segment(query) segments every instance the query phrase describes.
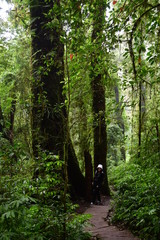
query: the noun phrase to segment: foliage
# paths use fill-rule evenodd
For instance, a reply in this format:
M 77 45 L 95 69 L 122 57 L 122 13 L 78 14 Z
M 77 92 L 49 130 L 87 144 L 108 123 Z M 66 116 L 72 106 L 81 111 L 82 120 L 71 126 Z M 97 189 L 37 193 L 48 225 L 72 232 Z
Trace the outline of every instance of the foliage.
M 73 0 L 65 1 L 61 0 L 61 7 L 62 23 L 55 17 L 59 15 L 57 5 L 50 9 L 49 14 L 53 15 L 53 20 L 47 23 L 48 36 L 54 39 L 52 31 L 56 24 L 63 25 L 63 33 L 60 37 L 65 47 L 65 61 L 64 94 L 69 114 L 69 122 L 70 132 L 82 171 L 85 171 L 84 156 L 84 150 L 88 150 L 93 155 L 93 122 L 91 76 L 94 67 L 94 75 L 102 74 L 102 84 L 105 90 L 105 100 L 106 104 L 105 119 L 107 126 L 107 132 L 108 162 L 111 179 L 117 191 L 114 197 L 116 206 L 114 221 L 122 221 L 134 231 L 140 233 L 141 238 L 148 239 L 159 239 L 159 174 L 160 130 L 159 84 L 160 80 L 159 67 L 160 51 L 159 4 L 158 0 L 139 1 L 119 0 L 106 3 L 106 18 L 103 22 L 103 28 L 99 30 L 98 21 L 94 15 L 95 9 L 101 1 L 77 1 Z M 64 193 L 63 162 L 58 157 L 46 152 L 40 152 L 39 158 L 32 160 L 32 153 L 31 114 L 31 80 L 33 62 L 31 60 L 31 38 L 29 4 L 28 0 L 14 0 L 14 8 L 10 13 L 9 22 L 1 20 L 0 33 L 0 123 L 1 130 L 0 141 L 0 170 L 1 174 L 0 185 L 1 202 L 0 225 L 0 239 L 53 239 L 53 230 L 57 239 L 75 239 L 86 239 L 82 229 L 88 217 L 75 215 L 75 207 L 71 204 L 68 194 L 65 200 Z M 122 164 L 116 168 L 114 166 L 122 160 L 122 148 L 124 148 L 134 163 Z M 47 75 L 53 63 L 53 56 L 55 52 L 51 51 L 45 60 L 48 71 Z M 96 39 L 92 42 L 92 36 L 94 28 L 99 32 Z M 119 102 L 116 101 L 115 86 L 119 91 Z M 13 123 L 10 116 L 13 115 L 12 102 L 15 108 Z M 97 59 L 92 63 L 94 53 Z M 40 65 L 40 74 L 44 68 Z M 122 130 L 122 119 L 125 126 Z M 37 177 L 34 171 L 36 169 Z
M 112 42 L 115 50 L 111 50 L 116 54 L 116 69 L 115 71 L 122 80 L 119 81 L 123 104 L 127 117 L 127 122 L 130 126 L 127 133 L 127 139 L 130 141 L 129 146 L 129 153 L 131 156 L 136 154 L 139 156 L 145 154 L 152 154 L 159 151 L 159 130 L 155 130 L 159 124 L 159 109 L 158 105 L 159 97 L 159 89 L 158 85 L 159 79 L 159 72 L 158 68 L 159 60 L 159 51 L 156 46 L 159 46 L 159 1 L 148 1 L 144 3 L 143 1 L 120 1 L 113 1 L 113 9 L 110 5 L 109 16 L 109 20 L 106 26 L 109 30 L 108 37 Z M 113 71 L 110 76 L 113 78 Z M 152 119 L 155 119 L 154 125 Z M 152 143 L 154 139 L 155 144 Z M 136 150 L 138 146 L 139 151 Z
M 121 145 L 123 137 L 122 131 L 119 126 L 118 127 L 116 123 L 114 124 L 109 124 L 108 127 L 107 135 L 108 141 L 108 166 L 112 165 L 117 165 L 122 159 L 121 160 L 121 155 L 119 146 Z
M 30 88 L 31 69 L 30 60 L 31 55 L 30 40 L 30 36 L 28 33 L 28 29 L 22 27 L 22 25 L 15 24 L 15 21 L 17 21 L 12 13 L 16 13 L 15 14 L 18 19 L 18 13 L 16 14 L 17 9 L 10 12 L 10 21 L 3 22 L 6 26 L 0 34 L 1 40 L 3 40 L 1 44 L 1 49 L 0 72 L 0 107 L 2 110 L 2 115 L 0 121 L 3 119 L 3 131 L 9 135 L 9 131 L 15 141 L 21 139 L 21 141 L 29 153 L 31 151 L 30 120 L 31 103 L 30 98 Z M 11 113 L 13 116 L 13 122 L 11 122 Z M 13 103 L 14 105 L 14 111 L 13 108 Z
M 141 239 L 155 239 L 153 240 L 159 239 L 160 231 L 159 223 L 160 219 L 159 212 L 160 214 L 160 195 L 159 191 L 160 185 L 160 171 L 156 168 L 143 168 L 139 165 L 134 163 L 124 163 L 112 169 L 111 176 L 111 181 L 115 188 L 114 200 L 115 210 L 113 218 L 113 222 L 120 223 L 122 222 L 133 231 L 141 237 Z
M 41 155 L 40 167 L 37 169 L 40 173 L 38 177 L 34 179 L 32 177 L 33 165 L 33 161 L 26 159 L 22 159 L 18 158 L 13 170 L 12 173 L 8 170 L 8 174 L 12 174 L 9 176 L 1 170 L 2 175 L 0 185 L 0 199 L 1 203 L 0 212 L 0 239 L 40 239 L 54 239 L 58 240 L 63 239 L 88 239 L 88 234 L 84 232 L 84 226 L 89 217 L 86 215 L 82 216 L 75 214 L 75 209 L 77 206 L 72 204 L 69 199 L 62 199 L 64 196 L 64 182 L 60 173 L 63 167 L 63 162 L 58 159 L 57 156 L 43 152 Z M 29 169 L 26 161 L 30 162 L 31 173 L 25 172 L 25 168 Z M 4 154 L 1 153 L 1 162 L 4 161 Z M 21 165 L 21 173 L 18 169 L 18 165 Z M 9 158 L 6 154 L 5 162 Z M 66 208 L 65 210 L 64 200 L 66 201 Z

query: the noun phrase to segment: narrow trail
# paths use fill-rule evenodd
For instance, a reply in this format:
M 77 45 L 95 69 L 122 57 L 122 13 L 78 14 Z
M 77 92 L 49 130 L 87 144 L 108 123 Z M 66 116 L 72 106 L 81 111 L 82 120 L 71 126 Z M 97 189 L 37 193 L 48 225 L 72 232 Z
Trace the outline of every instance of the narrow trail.
M 125 229 L 126 230 L 121 230 L 117 227 L 112 225 L 109 225 L 108 221 L 106 221 L 106 217 L 110 208 L 110 199 L 105 197 L 103 197 L 102 203 L 104 204 L 102 205 L 90 205 L 84 212 L 84 213 L 93 215 L 92 216 L 92 219 L 91 217 L 90 222 L 91 226 L 87 227 L 87 231 L 89 231 L 92 235 L 92 236 L 91 240 L 135 240 L 140 240 L 140 239 L 136 237 L 129 231 Z

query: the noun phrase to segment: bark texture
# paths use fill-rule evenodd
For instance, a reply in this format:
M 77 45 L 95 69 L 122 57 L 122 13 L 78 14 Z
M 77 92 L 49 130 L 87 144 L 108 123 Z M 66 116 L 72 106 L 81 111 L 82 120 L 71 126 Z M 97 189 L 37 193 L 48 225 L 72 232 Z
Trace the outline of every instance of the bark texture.
M 64 61 L 63 63 L 64 47 L 60 39 L 62 34 L 61 15 L 61 10 L 60 1 L 58 0 L 53 1 L 31 0 L 30 3 L 32 39 L 33 67 L 33 86 L 32 90 L 33 96 L 32 124 L 33 132 L 33 152 L 35 156 L 38 154 L 39 147 L 44 150 L 46 150 L 60 156 L 61 160 L 64 156 L 64 145 L 68 144 L 68 154 L 67 158 L 68 160 L 68 173 L 70 182 L 76 194 L 83 195 L 84 191 L 84 178 L 80 170 L 73 148 L 71 141 L 68 142 L 67 116 L 64 102 L 64 98 L 62 94 L 64 77 Z
M 103 31 L 103 26 L 105 19 L 105 1 L 93 1 L 92 10 L 93 18 L 93 22 L 92 43 L 95 48 L 95 50 L 92 54 L 92 62 L 91 60 L 92 70 L 91 75 L 93 99 L 93 116 L 94 120 L 93 124 L 94 132 L 94 171 L 99 163 L 103 164 L 105 176 L 104 181 L 103 192 L 107 194 L 109 194 L 109 190 L 107 174 L 107 166 L 106 162 L 107 148 L 107 136 L 106 132 L 105 113 L 105 88 L 103 82 L 103 72 L 101 60 L 102 53 Z

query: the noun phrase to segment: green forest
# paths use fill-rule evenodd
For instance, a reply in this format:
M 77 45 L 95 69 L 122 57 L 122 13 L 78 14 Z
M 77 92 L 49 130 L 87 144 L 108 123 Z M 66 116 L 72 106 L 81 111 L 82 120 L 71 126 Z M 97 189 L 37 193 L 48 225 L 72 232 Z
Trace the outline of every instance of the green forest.
M 114 224 L 121 223 L 143 240 L 160 240 L 160 83 L 160 4 L 158 0 L 21 0 L 2 0 L 10 5 L 7 18 L 0 17 L 0 239 L 5 240 L 90 240 L 90 235 L 84 230 L 90 215 L 75 213 L 78 206 L 75 202 L 81 199 L 90 203 L 91 199 L 91 184 L 98 164 L 102 164 L 104 169 L 104 179 L 101 193 L 107 196 L 111 196 L 114 212 L 112 218 Z

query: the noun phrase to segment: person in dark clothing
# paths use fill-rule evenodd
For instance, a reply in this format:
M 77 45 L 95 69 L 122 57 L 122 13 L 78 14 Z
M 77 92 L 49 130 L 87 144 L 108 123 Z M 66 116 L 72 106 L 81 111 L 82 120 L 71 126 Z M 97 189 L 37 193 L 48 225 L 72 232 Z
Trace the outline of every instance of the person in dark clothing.
M 99 164 L 97 167 L 97 169 L 95 173 L 94 179 L 92 183 L 92 200 L 91 204 L 101 204 L 101 200 L 100 191 L 102 184 L 104 176 L 103 168 L 102 164 Z

